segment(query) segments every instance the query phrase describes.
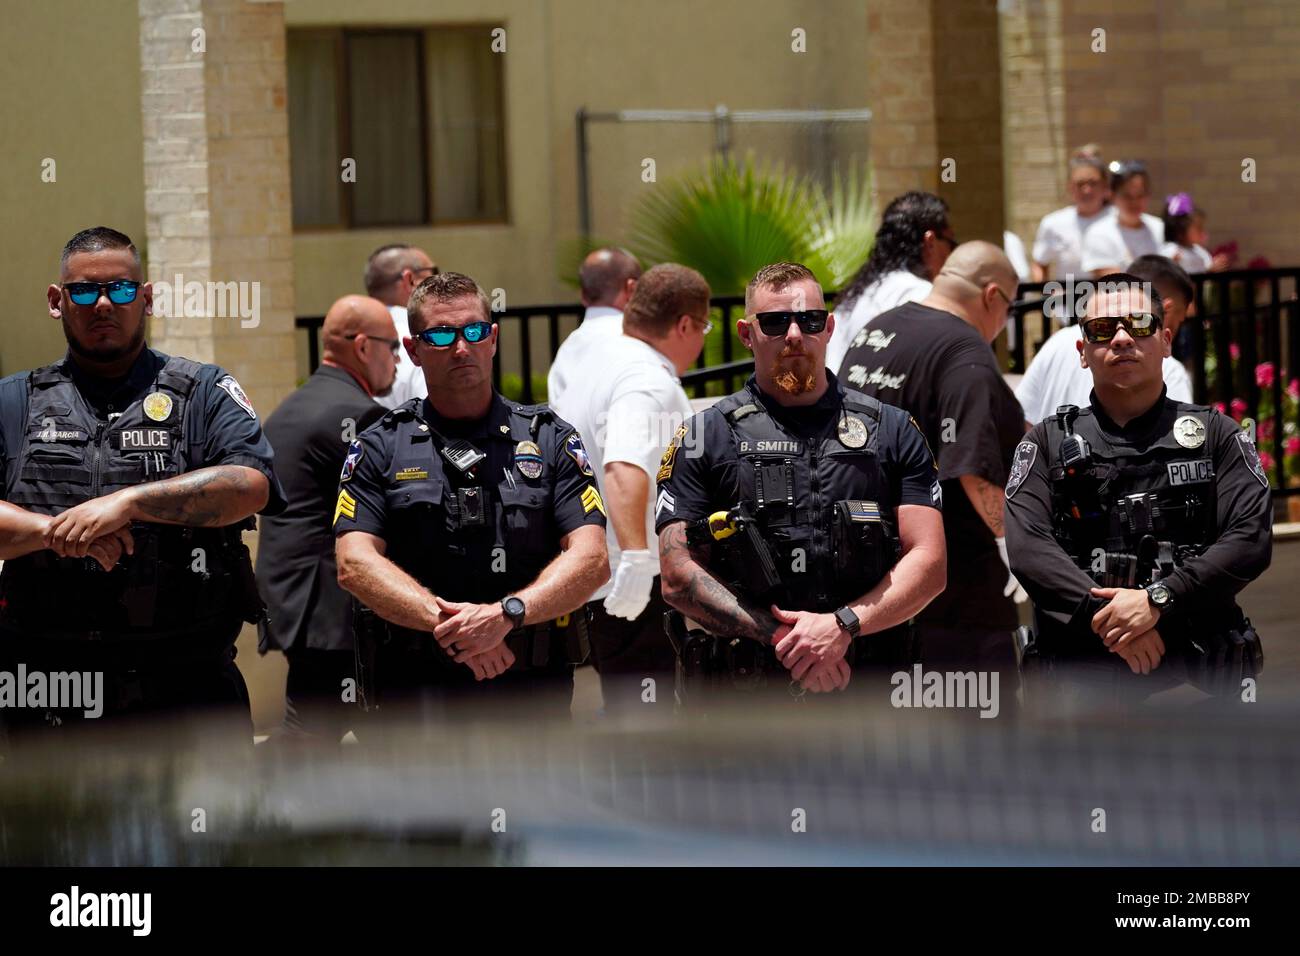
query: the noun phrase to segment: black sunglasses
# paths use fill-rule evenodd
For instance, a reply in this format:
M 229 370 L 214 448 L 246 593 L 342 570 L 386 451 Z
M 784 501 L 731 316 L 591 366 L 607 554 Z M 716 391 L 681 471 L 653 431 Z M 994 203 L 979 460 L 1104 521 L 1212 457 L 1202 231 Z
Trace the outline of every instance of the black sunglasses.
M 758 313 L 751 317 L 756 319 L 763 334 L 769 336 L 785 336 L 792 322 L 796 323 L 803 334 L 819 334 L 825 329 L 829 312 L 824 309 L 798 311 L 777 311 Z
M 134 301 L 142 283 L 130 280 L 116 280 L 106 283 L 91 282 L 87 281 L 66 283 L 62 287 L 68 294 L 73 303 L 82 306 L 94 305 L 101 295 L 107 295 L 110 302 L 117 305 L 128 304 Z
M 349 340 L 360 337 L 387 344 L 394 355 L 398 355 L 401 345 L 400 339 L 390 339 L 371 335 L 364 333 L 355 333 L 343 337 Z
M 1143 338 L 1152 336 L 1162 325 L 1161 319 L 1154 314 L 1149 313 L 1134 313 L 1128 316 L 1112 317 L 1100 317 L 1086 320 L 1082 324 L 1083 333 L 1089 343 L 1110 342 L 1121 326 L 1134 338 Z
M 468 344 L 476 344 L 487 339 L 491 333 L 492 323 L 485 321 L 468 323 L 465 327 L 441 326 L 425 329 L 415 334 L 416 338 L 429 345 L 440 348 L 450 347 L 454 344 L 458 336 L 463 337 Z

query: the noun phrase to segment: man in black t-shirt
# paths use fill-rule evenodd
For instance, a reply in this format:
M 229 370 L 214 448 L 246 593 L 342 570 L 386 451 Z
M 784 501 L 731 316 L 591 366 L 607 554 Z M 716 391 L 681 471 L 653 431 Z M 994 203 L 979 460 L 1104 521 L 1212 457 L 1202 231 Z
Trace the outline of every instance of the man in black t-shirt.
M 1021 408 L 1003 379 L 989 345 L 1003 327 L 1017 286 L 1016 272 L 1002 251 L 987 242 L 975 241 L 958 246 L 939 273 L 930 296 L 918 303 L 908 303 L 882 314 L 854 340 L 839 372 L 846 385 L 912 413 L 935 453 L 944 497 L 944 526 L 948 549 L 948 588 L 918 615 L 923 663 L 931 667 L 996 668 L 1008 682 L 1015 672 L 1010 632 L 1018 625 L 1015 603 L 1025 600 L 1024 592 L 1009 574 L 1003 526 L 1003 488 L 1013 454 L 1025 431 Z

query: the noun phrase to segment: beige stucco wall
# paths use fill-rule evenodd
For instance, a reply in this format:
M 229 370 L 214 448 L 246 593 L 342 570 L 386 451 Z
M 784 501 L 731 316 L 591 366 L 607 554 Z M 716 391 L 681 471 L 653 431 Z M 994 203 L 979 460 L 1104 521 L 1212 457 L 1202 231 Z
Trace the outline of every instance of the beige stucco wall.
M 39 3 L 6 3 L 0 38 L 0 223 L 4 248 L 0 260 L 0 285 L 7 293 L 0 317 L 0 375 L 47 364 L 62 355 L 66 348 L 59 323 L 49 317 L 45 302 L 45 287 L 58 279 L 59 251 L 68 238 L 84 227 L 103 224 L 118 228 L 142 243 L 145 233 L 138 24 L 136 0 L 45 0 Z M 55 159 L 56 182 L 41 181 L 43 159 Z

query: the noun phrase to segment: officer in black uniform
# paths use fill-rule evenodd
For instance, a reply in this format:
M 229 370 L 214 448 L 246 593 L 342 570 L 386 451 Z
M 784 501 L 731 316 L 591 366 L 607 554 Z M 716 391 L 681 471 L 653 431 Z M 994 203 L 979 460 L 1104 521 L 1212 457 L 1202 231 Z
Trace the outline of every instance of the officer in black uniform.
M 1188 679 L 1208 692 L 1237 700 L 1263 662 L 1258 638 L 1233 596 L 1266 569 L 1271 559 L 1271 504 L 1267 478 L 1250 437 L 1229 418 L 1206 407 L 1168 400 L 1160 367 L 1171 349 L 1160 297 L 1136 276 L 1118 273 L 1101 278 L 1083 321 L 1082 362 L 1093 374 L 1094 387 L 1088 409 L 1066 406 L 1032 429 L 1017 449 L 1006 491 L 1007 536 L 1013 572 L 1034 600 L 1037 635 L 1021 634 L 1019 645 L 1026 662 L 1027 703 L 1083 696 L 1087 704 L 1128 706 Z
M 429 394 L 390 411 L 351 446 L 341 474 L 334 520 L 339 583 L 365 606 L 357 634 L 360 685 L 366 705 L 416 696 L 434 701 L 513 694 L 542 716 L 567 715 L 572 693 L 572 667 L 586 657 L 585 599 L 608 578 L 604 506 L 579 434 L 542 405 L 525 406 L 507 400 L 493 389 L 491 375 L 498 334 L 484 293 L 472 279 L 456 272 L 427 277 L 413 292 L 408 309 L 413 337 L 405 340 L 409 355 L 423 370 Z
M 62 322 L 69 352 L 59 363 L 0 380 L 0 559 L 0 652 L 7 670 L 104 673 L 102 715 L 227 705 L 244 740 L 252 741 L 247 691 L 234 662 L 234 643 L 243 621 L 258 621 L 262 611 L 241 530 L 252 527 L 254 513 L 276 513 L 284 501 L 272 469 L 272 451 L 237 380 L 218 367 L 160 353 L 145 346 L 145 317 L 151 309 L 152 289 L 143 279 L 139 254 L 126 235 L 100 226 L 76 234 L 63 249 L 60 282 L 48 287 L 49 314 Z M 10 728 L 60 724 L 85 713 L 77 709 L 17 707 L 0 711 Z
M 690 419 L 664 454 L 656 503 L 664 599 L 704 631 L 688 633 L 681 618 L 670 615 L 669 629 L 679 653 L 679 697 L 688 710 L 739 690 L 770 689 L 794 696 L 845 689 L 854 670 L 907 667 L 916 659 L 909 619 L 945 588 L 945 554 L 938 473 L 924 438 L 905 412 L 846 388 L 823 366 L 826 346 L 834 327 L 815 276 L 802 264 L 780 263 L 762 268 L 746 289 L 746 316 L 736 324 L 741 340 L 755 353 L 755 374 L 743 389 Z M 879 682 L 858 679 L 856 688 L 881 690 Z

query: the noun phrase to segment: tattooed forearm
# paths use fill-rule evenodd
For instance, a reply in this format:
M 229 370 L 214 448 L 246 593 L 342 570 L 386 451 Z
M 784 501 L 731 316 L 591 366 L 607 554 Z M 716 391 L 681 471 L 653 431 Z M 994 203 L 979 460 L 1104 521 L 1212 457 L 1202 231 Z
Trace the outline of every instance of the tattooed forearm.
M 663 597 L 667 603 L 714 634 L 745 637 L 765 644 L 770 643 L 778 624 L 768 611 L 750 606 L 709 573 L 702 563 L 704 556 L 691 550 L 686 540 L 685 524 L 678 522 L 664 528 L 660 535 L 661 577 Z
M 962 475 L 959 480 L 974 509 L 996 538 L 1005 536 L 1004 515 L 1004 490 L 1000 487 L 973 475 Z
M 200 527 L 213 527 L 231 524 L 252 514 L 264 506 L 269 489 L 267 479 L 257 471 L 243 466 L 216 466 L 201 469 L 169 479 L 135 486 L 132 490 L 132 517 L 136 520 Z

